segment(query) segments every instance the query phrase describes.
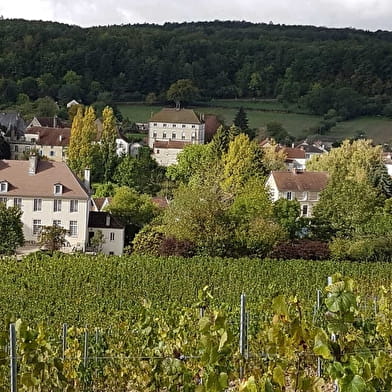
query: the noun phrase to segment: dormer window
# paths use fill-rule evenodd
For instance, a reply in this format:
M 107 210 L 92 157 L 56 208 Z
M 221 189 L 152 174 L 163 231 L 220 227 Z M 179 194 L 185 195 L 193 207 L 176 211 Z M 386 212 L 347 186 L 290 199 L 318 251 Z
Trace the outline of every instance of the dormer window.
M 58 183 L 54 185 L 54 194 L 57 195 L 61 195 L 63 191 L 63 187 L 62 184 Z
M 0 192 L 8 192 L 8 183 L 7 181 L 4 181 L 0 182 Z

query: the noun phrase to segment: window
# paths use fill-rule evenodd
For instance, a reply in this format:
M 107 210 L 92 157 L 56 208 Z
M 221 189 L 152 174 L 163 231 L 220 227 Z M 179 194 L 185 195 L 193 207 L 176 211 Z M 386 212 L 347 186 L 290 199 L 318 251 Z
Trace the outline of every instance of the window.
M 153 123 L 153 126 L 157 126 L 157 123 Z
M 175 128 L 176 128 L 176 124 L 172 124 L 172 127 Z
M 163 138 L 164 140 L 167 136 L 166 132 L 163 132 Z
M 303 205 L 302 208 L 302 214 L 303 216 L 307 216 L 308 214 L 308 205 Z
M 156 154 L 159 154 L 160 152 L 160 150 L 158 148 L 156 151 Z
M 60 212 L 61 210 L 62 201 L 58 199 L 55 199 L 54 202 L 53 207 L 53 211 L 56 212 Z
M 62 194 L 62 185 L 60 184 L 55 184 L 54 187 L 54 194 L 58 195 L 61 194 Z
M 14 203 L 13 201 L 14 207 L 22 208 L 20 207 L 22 207 L 22 199 L 20 198 L 14 198 Z
M 292 200 L 292 192 L 288 191 L 290 192 L 286 192 L 286 199 L 288 200 Z
M 110 232 L 110 241 L 114 241 L 115 237 L 115 233 L 114 232 Z
M 17 152 L 18 152 L 18 145 L 15 145 L 14 147 L 14 151 Z
M 316 192 L 308 192 L 308 199 L 311 200 L 318 200 L 318 193 Z
M 172 134 L 172 139 L 176 139 L 176 134 L 174 131 Z
M 42 224 L 41 221 L 42 220 L 33 220 L 33 235 L 38 235 L 41 229 Z
M 0 183 L 0 192 L 7 192 L 8 190 L 8 182 L 4 181 Z
M 168 124 L 163 124 L 163 127 L 166 127 L 167 125 Z
M 53 150 L 50 151 L 50 156 L 54 156 L 55 154 Z
M 70 203 L 70 212 L 78 212 L 78 200 L 71 200 Z
M 7 204 L 7 198 L 5 197 L 0 197 L 0 203 L 5 204 Z
M 182 128 L 185 128 L 187 126 L 184 124 L 182 124 Z
M 192 125 L 192 128 L 195 128 L 195 125 Z
M 30 150 L 30 146 L 25 146 L 25 150 L 26 152 Z
M 61 227 L 61 220 L 53 220 L 53 226 L 60 227 Z
M 34 199 L 33 210 L 34 211 L 41 211 L 42 209 L 42 199 Z
M 72 236 L 77 236 L 78 232 L 77 221 L 70 221 L 69 224 L 69 235 Z
M 195 140 L 195 132 L 192 132 L 191 139 L 191 140 Z
M 157 137 L 157 133 L 155 130 L 153 133 L 153 138 L 156 138 Z
M 305 200 L 306 198 L 306 192 L 296 192 L 296 199 L 299 200 Z
M 185 132 L 182 132 L 182 140 L 185 140 Z

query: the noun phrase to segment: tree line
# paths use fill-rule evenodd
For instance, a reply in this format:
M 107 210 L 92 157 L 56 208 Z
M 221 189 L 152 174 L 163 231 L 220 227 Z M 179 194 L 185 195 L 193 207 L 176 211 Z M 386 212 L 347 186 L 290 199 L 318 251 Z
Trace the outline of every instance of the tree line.
M 231 22 L 166 23 L 162 26 L 145 24 L 83 28 L 58 23 L 17 20 L 0 20 L 0 105 L 6 106 L 16 102 L 19 94 L 25 94 L 32 100 L 48 96 L 63 104 L 76 97 L 84 103 L 143 100 L 166 102 L 168 88 L 179 79 L 190 79 L 200 92 L 199 99 L 249 97 L 278 98 L 287 103 L 296 102 L 305 110 L 322 115 L 332 108 L 340 117 L 348 118 L 363 114 L 390 114 L 392 90 L 392 33 L 383 31 L 371 32 L 352 29 L 330 29 L 322 27 L 277 25 L 261 23 Z

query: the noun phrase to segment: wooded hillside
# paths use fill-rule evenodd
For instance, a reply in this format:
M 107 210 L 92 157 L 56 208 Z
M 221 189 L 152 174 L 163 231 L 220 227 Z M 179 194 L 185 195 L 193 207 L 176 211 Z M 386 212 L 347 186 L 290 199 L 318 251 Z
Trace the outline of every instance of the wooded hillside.
M 0 20 L 0 106 L 16 102 L 19 93 L 27 94 L 32 99 L 48 95 L 62 102 L 77 97 L 87 104 L 110 96 L 116 101 L 142 100 L 151 92 L 163 101 L 170 84 L 179 79 L 191 79 L 199 89 L 201 98 L 268 97 L 296 103 L 302 96 L 302 102 L 310 111 L 322 114 L 332 107 L 334 102 L 350 102 L 341 115 L 351 117 L 360 114 L 376 114 L 384 112 L 392 94 L 392 33 L 383 31 L 369 32 L 352 29 L 331 29 L 320 27 L 226 22 L 170 23 L 163 25 L 130 25 L 83 28 L 58 23 L 17 20 Z

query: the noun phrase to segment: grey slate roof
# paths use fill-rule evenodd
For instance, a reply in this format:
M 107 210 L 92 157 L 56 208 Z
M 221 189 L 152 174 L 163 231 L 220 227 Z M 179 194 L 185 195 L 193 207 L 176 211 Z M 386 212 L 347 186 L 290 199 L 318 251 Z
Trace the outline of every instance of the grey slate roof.
M 10 113 L 0 112 L 0 127 L 5 128 L 5 133 L 4 131 L 5 136 L 10 137 L 11 137 L 11 132 L 14 131 L 17 138 L 24 136 L 24 132 L 26 128 L 26 124 L 22 117 L 21 117 L 19 113 Z

